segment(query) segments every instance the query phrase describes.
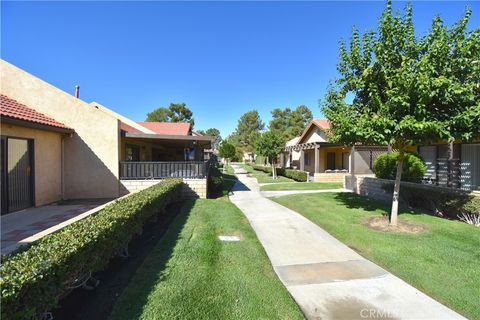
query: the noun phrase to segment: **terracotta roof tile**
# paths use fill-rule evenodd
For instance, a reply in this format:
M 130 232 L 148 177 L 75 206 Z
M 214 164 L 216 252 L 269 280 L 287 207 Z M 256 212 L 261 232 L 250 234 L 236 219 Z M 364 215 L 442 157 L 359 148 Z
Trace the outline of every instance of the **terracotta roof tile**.
M 8 97 L 6 95 L 0 94 L 0 115 L 4 117 L 36 123 L 48 126 L 66 129 L 71 129 L 64 124 L 35 110 Z
M 143 132 L 129 125 L 122 122 L 121 121 L 120 129 L 128 133 L 143 133 Z
M 153 131 L 157 134 L 164 135 L 182 135 L 186 136 L 191 134 L 191 125 L 188 123 L 177 123 L 157 122 L 139 122 L 137 123 Z
M 330 122 L 326 119 L 314 119 L 313 122 L 319 127 L 323 129 L 330 129 L 331 127 L 331 126 Z

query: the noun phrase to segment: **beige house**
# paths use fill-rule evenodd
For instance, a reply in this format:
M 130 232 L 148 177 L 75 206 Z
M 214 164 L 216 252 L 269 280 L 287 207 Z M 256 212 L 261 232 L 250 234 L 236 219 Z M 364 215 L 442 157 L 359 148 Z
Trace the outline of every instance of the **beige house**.
M 373 164 L 375 160 L 379 155 L 388 152 L 387 146 L 357 146 L 353 149 L 343 145 L 329 142 L 327 133 L 330 128 L 329 120 L 321 119 L 315 119 L 306 127 L 302 135 L 294 140 L 289 141 L 285 148 L 284 158 L 287 159 L 286 165 L 289 165 L 303 171 L 309 172 L 315 182 L 342 182 L 345 175 L 350 173 L 350 168 L 354 162 L 354 168 L 355 174 L 372 174 Z M 296 166 L 296 159 L 298 156 L 298 166 Z
M 0 74 L 2 101 L 2 115 L 1 119 L 2 149 L 10 152 L 1 154 L 8 158 L 2 165 L 2 213 L 5 193 L 11 201 L 16 197 L 25 198 L 20 206 L 12 202 L 4 211 L 7 212 L 34 205 L 38 206 L 64 199 L 115 198 L 124 193 L 148 185 L 143 180 L 148 179 L 150 184 L 156 179 L 175 176 L 190 179 L 205 179 L 208 166 L 203 160 L 203 148 L 210 148 L 212 138 L 204 136 L 193 136 L 189 124 L 161 124 L 137 123 L 95 102 L 87 103 L 0 59 Z M 20 119 L 8 112 L 6 106 L 13 104 L 22 108 L 20 113 L 30 115 Z M 25 189 L 25 183 L 31 187 L 26 196 L 20 196 L 19 187 L 12 185 L 16 178 L 20 179 L 17 184 Z M 200 196 L 206 196 L 206 181 L 202 192 Z M 21 157 L 30 157 L 30 162 L 24 162 Z M 15 167 L 23 169 L 15 171 Z M 17 175 L 23 176 L 22 181 Z

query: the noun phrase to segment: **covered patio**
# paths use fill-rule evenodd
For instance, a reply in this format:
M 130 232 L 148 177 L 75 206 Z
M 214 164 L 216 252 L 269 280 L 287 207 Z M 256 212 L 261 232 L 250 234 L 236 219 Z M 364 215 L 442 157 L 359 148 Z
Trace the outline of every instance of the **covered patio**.
M 135 133 L 130 133 L 126 132 L 122 134 L 120 157 L 120 179 L 160 179 L 172 177 L 191 178 L 205 178 L 208 172 L 209 161 L 206 159 L 204 151 L 211 148 L 211 137 L 205 136 L 179 135 L 170 135 Z

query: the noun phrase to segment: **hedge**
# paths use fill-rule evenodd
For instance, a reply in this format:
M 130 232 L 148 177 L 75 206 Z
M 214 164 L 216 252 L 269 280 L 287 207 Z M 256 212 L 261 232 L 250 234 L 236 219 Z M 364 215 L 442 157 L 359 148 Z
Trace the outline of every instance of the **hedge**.
M 297 170 L 282 168 L 277 168 L 277 175 L 283 176 L 300 182 L 304 182 L 308 181 L 308 172 Z M 261 171 L 272 174 L 272 168 L 267 166 L 253 165 L 252 164 L 253 169 L 259 171 Z
M 117 201 L 107 206 L 96 214 L 72 224 L 63 229 L 59 232 L 45 237 L 41 239 L 26 250 L 3 258 L 0 274 L 1 296 L 2 302 L 1 315 L 2 319 L 14 319 L 35 318 L 56 306 L 60 298 L 67 294 L 75 280 L 87 273 L 99 271 L 105 268 L 113 256 L 128 244 L 134 235 L 140 232 L 142 227 L 149 218 L 164 210 L 167 204 L 178 199 L 181 193 L 182 183 L 181 179 L 167 179 L 153 186 Z
M 451 191 L 434 189 L 430 190 L 421 186 L 407 185 L 402 184 L 400 194 L 401 198 L 408 206 L 426 210 L 441 216 L 452 219 L 457 219 L 460 214 L 467 214 L 480 215 L 480 197 L 459 191 Z
M 423 159 L 419 154 L 409 152 L 405 154 L 405 158 L 403 163 L 401 180 L 404 181 L 418 183 L 422 180 L 427 168 Z M 396 180 L 396 175 L 399 152 L 381 154 L 375 161 L 373 170 L 377 178 L 392 180 Z

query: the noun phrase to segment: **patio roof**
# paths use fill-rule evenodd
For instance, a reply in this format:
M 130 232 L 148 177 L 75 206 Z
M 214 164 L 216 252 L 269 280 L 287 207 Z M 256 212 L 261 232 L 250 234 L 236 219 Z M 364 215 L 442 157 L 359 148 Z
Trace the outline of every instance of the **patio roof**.
M 209 148 L 214 138 L 210 136 L 202 136 L 180 135 L 166 135 L 158 134 L 136 133 L 132 133 L 126 132 L 121 135 L 126 138 L 138 139 L 147 140 L 154 140 L 166 142 L 170 142 L 171 143 L 176 141 L 181 142 L 198 142 L 202 146 Z

